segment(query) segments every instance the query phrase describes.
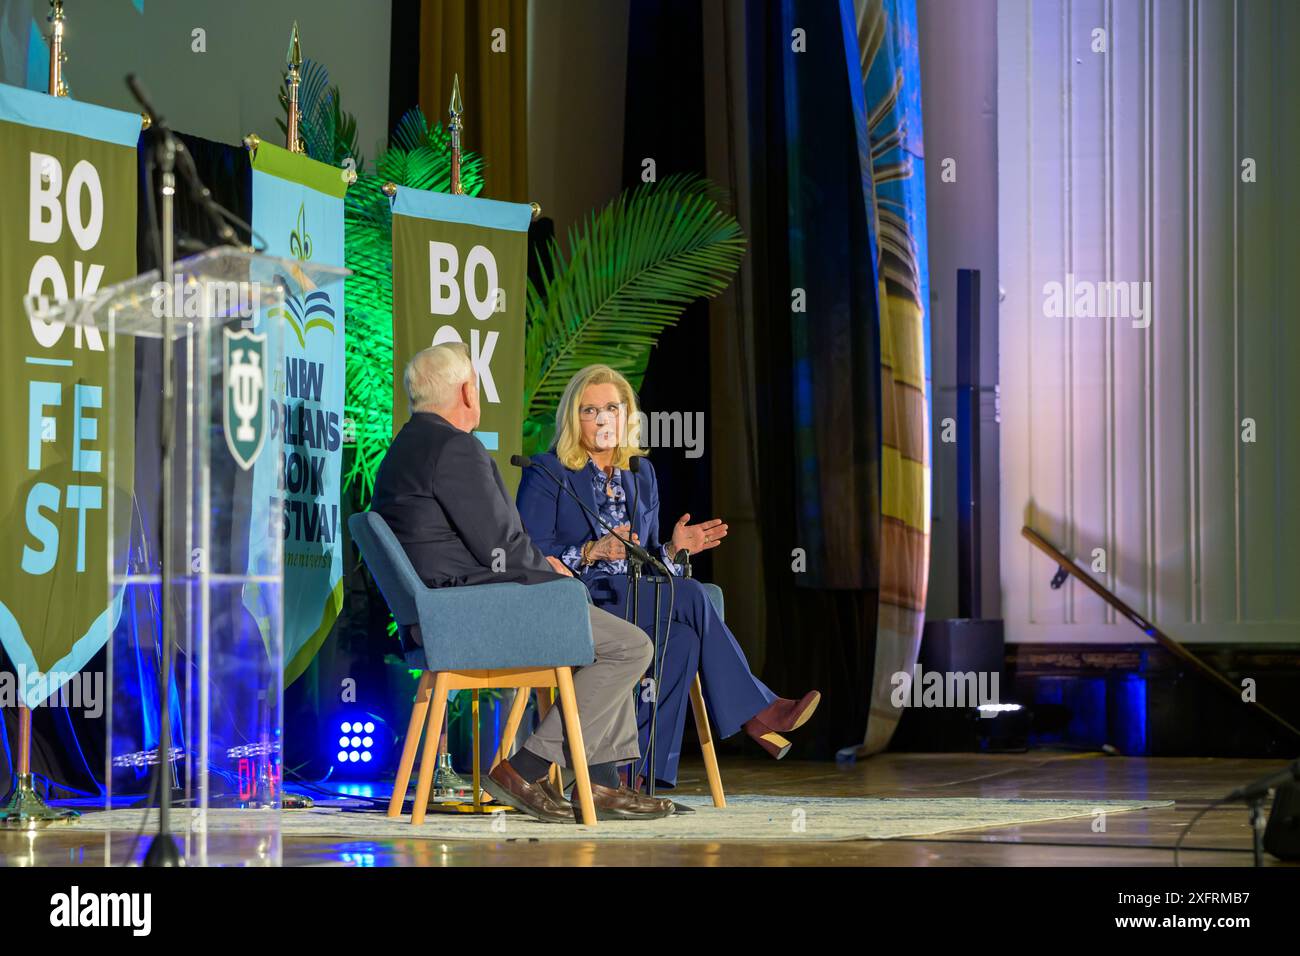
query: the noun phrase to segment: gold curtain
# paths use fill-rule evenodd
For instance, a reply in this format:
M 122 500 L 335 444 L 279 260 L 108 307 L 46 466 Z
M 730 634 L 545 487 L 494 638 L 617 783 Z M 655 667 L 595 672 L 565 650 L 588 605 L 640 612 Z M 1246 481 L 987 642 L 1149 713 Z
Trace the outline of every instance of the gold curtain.
M 453 75 L 459 73 L 461 93 L 465 104 L 463 146 L 484 156 L 486 165 L 483 197 L 528 203 L 527 186 L 527 0 L 422 0 L 420 19 L 420 56 L 419 103 L 431 125 L 439 120 L 446 125 Z

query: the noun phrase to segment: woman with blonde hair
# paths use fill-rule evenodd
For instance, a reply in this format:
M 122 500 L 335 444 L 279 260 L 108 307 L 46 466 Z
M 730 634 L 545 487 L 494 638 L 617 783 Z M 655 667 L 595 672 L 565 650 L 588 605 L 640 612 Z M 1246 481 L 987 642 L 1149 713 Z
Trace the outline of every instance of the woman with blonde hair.
M 628 618 L 627 548 L 540 471 L 544 467 L 622 536 L 645 547 L 679 577 L 682 569 L 671 560 L 683 549 L 692 555 L 719 546 L 728 528 L 719 518 L 691 524 L 689 514 L 681 515 L 666 542 L 659 541 L 659 492 L 655 472 L 640 446 L 641 417 L 635 394 L 623 375 L 606 365 L 591 365 L 578 372 L 566 387 L 559 404 L 555 445 L 550 452 L 532 457 L 536 466 L 524 470 L 516 502 L 529 536 L 545 555 L 556 557 L 588 586 L 594 605 Z M 745 655 L 697 580 L 675 577 L 671 603 L 665 587 L 660 618 L 661 663 L 657 691 L 655 780 L 662 786 L 674 786 L 690 690 L 698 670 L 708 711 L 721 738 L 743 729 L 777 760 L 792 746 L 783 735 L 805 724 L 819 703 L 820 693 L 811 691 L 798 700 L 779 698 L 751 673 Z M 647 777 L 651 715 L 650 694 L 639 693 L 638 712 L 642 759 L 637 770 Z M 655 600 L 652 583 L 642 580 L 637 624 L 653 636 Z M 633 456 L 639 458 L 639 469 L 630 471 Z

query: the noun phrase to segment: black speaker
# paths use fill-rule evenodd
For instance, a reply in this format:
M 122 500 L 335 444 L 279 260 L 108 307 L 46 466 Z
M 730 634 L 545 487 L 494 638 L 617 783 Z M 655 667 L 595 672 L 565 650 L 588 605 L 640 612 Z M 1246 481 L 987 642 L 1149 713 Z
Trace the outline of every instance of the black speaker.
M 1292 781 L 1277 788 L 1274 801 L 1268 820 L 1263 840 L 1264 849 L 1273 856 L 1282 861 L 1300 861 L 1300 785 Z

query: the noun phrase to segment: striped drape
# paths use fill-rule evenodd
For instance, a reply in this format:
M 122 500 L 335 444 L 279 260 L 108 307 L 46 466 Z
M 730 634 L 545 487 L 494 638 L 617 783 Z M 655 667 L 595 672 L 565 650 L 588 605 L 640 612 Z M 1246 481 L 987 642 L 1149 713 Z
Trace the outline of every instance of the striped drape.
M 873 218 L 871 231 L 876 265 L 880 351 L 881 467 L 878 619 L 870 711 L 860 756 L 878 752 L 888 745 L 902 712 L 891 704 L 892 674 L 912 670 L 917 658 L 924 619 L 930 542 L 929 353 L 929 291 L 925 215 L 924 163 L 915 0 L 840 0 L 866 210 Z

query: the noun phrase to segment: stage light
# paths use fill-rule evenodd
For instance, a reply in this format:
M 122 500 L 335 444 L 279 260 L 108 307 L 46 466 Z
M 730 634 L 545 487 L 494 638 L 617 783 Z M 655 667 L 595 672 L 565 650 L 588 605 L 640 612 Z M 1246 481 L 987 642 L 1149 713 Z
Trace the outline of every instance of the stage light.
M 1021 710 L 1021 705 L 1013 703 L 997 703 L 995 704 L 980 704 L 977 708 L 981 717 L 991 717 L 998 713 L 1009 712 L 1013 712 Z
M 333 755 L 333 772 L 342 779 L 366 779 L 374 777 L 384 770 L 395 738 L 382 716 L 371 712 L 354 713 L 338 713 L 324 722 L 327 728 L 339 728 L 341 732 L 330 735 L 322 742 L 327 754 Z

